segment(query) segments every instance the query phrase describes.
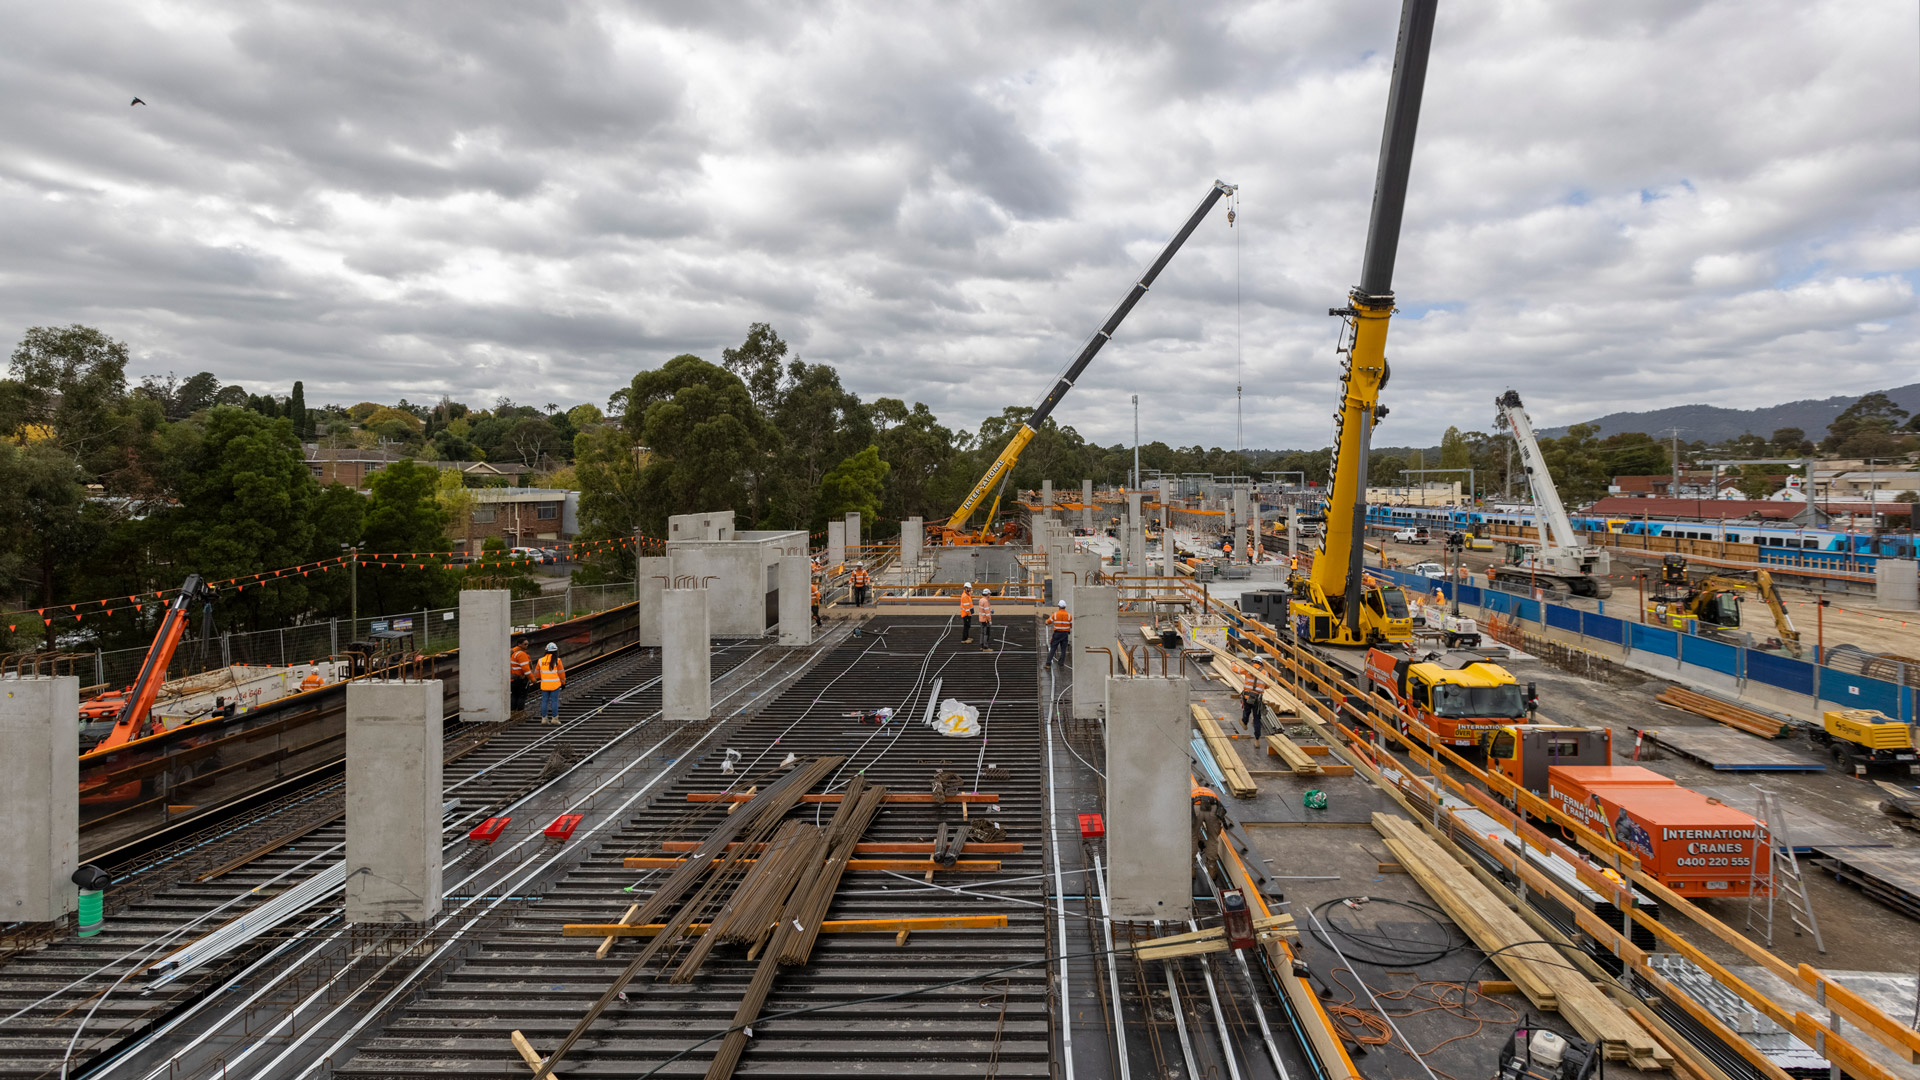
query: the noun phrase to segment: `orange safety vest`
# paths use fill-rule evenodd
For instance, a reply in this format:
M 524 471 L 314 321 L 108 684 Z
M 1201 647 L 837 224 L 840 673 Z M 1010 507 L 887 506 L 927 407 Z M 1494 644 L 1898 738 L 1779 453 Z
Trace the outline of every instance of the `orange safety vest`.
M 1219 796 L 1212 789 L 1195 784 L 1191 789 L 1191 800 L 1197 802 L 1204 798 L 1209 798 L 1219 803 Z
M 976 600 L 976 615 L 983 624 L 991 622 L 992 616 L 991 605 L 988 598 L 984 595 Z
M 816 605 L 820 602 L 821 596 L 821 586 L 816 582 L 811 584 L 811 597 L 812 603 Z
M 959 600 L 959 611 L 962 616 L 969 616 L 973 613 L 974 607 L 974 598 L 970 592 L 963 591 L 960 595 Z
M 1063 633 L 1071 631 L 1073 616 L 1064 608 L 1056 608 L 1055 612 L 1049 617 L 1049 622 L 1054 632 Z
M 532 669 L 532 659 L 524 648 L 516 647 L 511 654 L 510 665 L 510 674 L 517 678 L 525 678 Z
M 301 683 L 302 690 L 308 690 L 320 687 L 324 684 L 324 680 L 316 671 L 307 674 Z
M 864 587 L 868 585 L 870 581 L 869 573 L 863 568 L 857 568 L 853 571 L 852 578 L 852 584 L 858 587 Z
M 539 675 L 540 689 L 544 691 L 561 689 L 565 678 L 564 665 L 555 654 L 547 654 L 542 656 L 535 666 Z

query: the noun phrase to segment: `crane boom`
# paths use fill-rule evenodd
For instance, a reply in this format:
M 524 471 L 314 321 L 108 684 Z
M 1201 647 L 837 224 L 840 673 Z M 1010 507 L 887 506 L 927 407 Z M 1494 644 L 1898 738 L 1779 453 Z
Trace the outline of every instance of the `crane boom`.
M 208 597 L 210 591 L 198 574 L 187 576 L 180 592 L 166 610 L 143 664 L 110 733 L 93 748 L 97 751 L 114 747 L 139 737 L 139 731 L 146 722 L 163 684 L 174 654 L 188 626 L 191 605 Z
M 1496 580 L 1560 583 L 1579 595 L 1604 597 L 1611 594 L 1611 586 L 1604 580 L 1610 572 L 1610 555 L 1598 545 L 1583 544 L 1566 511 L 1517 390 L 1508 390 L 1494 400 L 1501 416 L 1511 430 L 1522 459 L 1535 504 L 1541 543 L 1508 566 L 1490 568 L 1489 575 Z
M 1526 412 L 1517 391 L 1509 390 L 1496 399 L 1496 405 L 1512 431 L 1526 472 L 1540 521 L 1544 525 L 1546 536 L 1542 539 L 1560 547 L 1580 547 L 1580 542 L 1558 493 Z
M 1092 335 L 1076 358 L 1037 406 L 972 489 L 946 524 L 949 533 L 958 533 L 965 529 L 968 521 L 995 483 L 1011 472 L 1021 453 L 1045 420 L 1135 306 L 1145 295 L 1162 271 L 1222 196 L 1236 192 L 1238 187 L 1216 179 L 1210 190 L 1155 260 L 1096 332 Z
M 1346 645 L 1411 640 L 1411 627 L 1403 598 L 1377 586 L 1369 588 L 1363 568 L 1367 474 L 1372 428 L 1388 411 L 1377 400 L 1390 375 L 1384 347 L 1394 304 L 1392 280 L 1438 0 L 1404 0 L 1360 282 L 1349 294 L 1349 306 L 1328 312 L 1351 321 L 1323 536 L 1309 573 L 1295 582 L 1293 612 L 1303 635 L 1312 642 Z

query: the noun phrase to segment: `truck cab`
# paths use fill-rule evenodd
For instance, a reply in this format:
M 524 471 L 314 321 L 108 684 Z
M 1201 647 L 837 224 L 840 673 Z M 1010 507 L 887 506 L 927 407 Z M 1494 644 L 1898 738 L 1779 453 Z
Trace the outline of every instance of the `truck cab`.
M 1428 529 L 1423 527 L 1406 527 L 1396 530 L 1393 534 L 1393 539 L 1397 542 L 1425 545 L 1430 542 L 1430 534 Z
M 1472 748 L 1480 746 L 1482 733 L 1525 720 L 1531 714 L 1532 697 L 1506 669 L 1473 652 L 1431 652 L 1422 657 L 1397 655 L 1378 648 L 1369 651 L 1365 671 L 1369 692 L 1387 698 L 1447 745 Z
M 1588 728 L 1549 724 L 1509 724 L 1491 728 L 1481 734 L 1481 746 L 1485 752 L 1488 770 L 1500 774 L 1529 791 L 1544 797 L 1548 790 L 1548 770 L 1555 766 L 1607 765 L 1611 760 L 1611 730 L 1604 728 Z

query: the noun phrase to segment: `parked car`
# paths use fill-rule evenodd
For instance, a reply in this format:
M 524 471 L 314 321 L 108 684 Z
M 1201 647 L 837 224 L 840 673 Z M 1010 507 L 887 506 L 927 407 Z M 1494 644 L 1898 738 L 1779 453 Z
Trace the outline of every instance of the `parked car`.
M 1393 539 L 1398 542 L 1425 545 L 1430 542 L 1430 534 L 1428 529 L 1423 527 L 1410 527 L 1398 530 L 1393 533 Z
M 513 547 L 509 553 L 512 558 L 535 563 L 542 563 L 546 561 L 540 549 L 532 547 Z
M 549 564 L 556 564 L 561 561 L 564 556 L 563 550 L 558 548 L 541 548 L 542 558 L 543 562 Z
M 1443 579 L 1447 577 L 1446 569 L 1440 564 L 1433 562 L 1423 562 L 1409 567 L 1408 572 L 1432 579 Z

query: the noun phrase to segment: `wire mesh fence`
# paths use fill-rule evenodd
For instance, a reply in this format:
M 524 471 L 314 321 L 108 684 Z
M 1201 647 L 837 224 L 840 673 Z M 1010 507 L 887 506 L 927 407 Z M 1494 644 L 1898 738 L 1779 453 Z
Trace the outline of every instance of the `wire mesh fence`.
M 204 636 L 190 633 L 181 641 L 167 675 L 177 679 L 234 665 L 285 666 L 324 661 L 339 655 L 348 643 L 412 636 L 414 648 L 423 653 L 438 653 L 458 647 L 459 611 L 457 606 L 312 622 L 269 630 Z M 634 581 L 588 586 L 576 586 L 511 602 L 511 620 L 516 630 L 545 626 L 635 601 Z M 83 681 L 106 687 L 130 685 L 137 677 L 149 649 L 145 647 L 98 651 L 77 661 L 76 668 Z

